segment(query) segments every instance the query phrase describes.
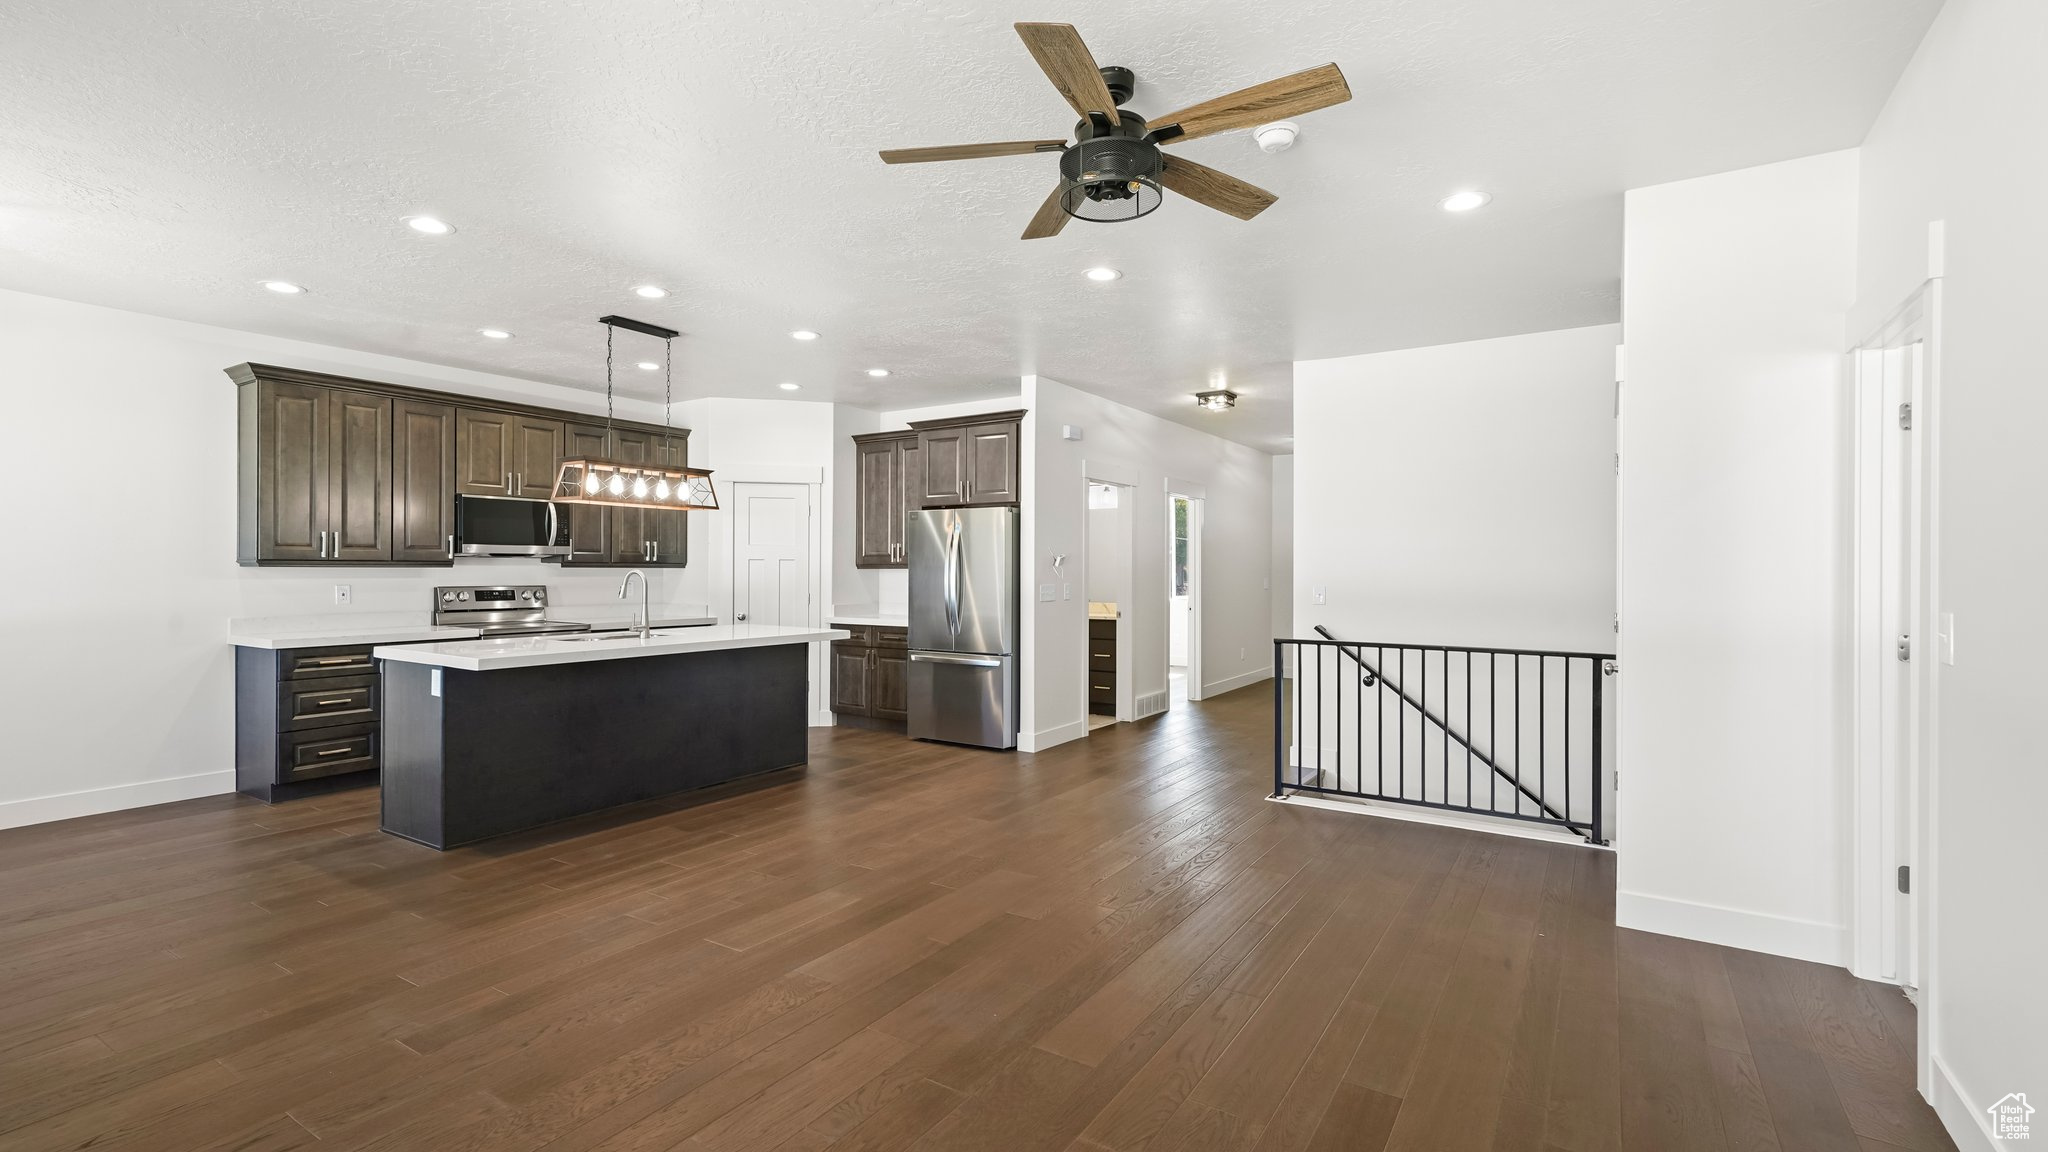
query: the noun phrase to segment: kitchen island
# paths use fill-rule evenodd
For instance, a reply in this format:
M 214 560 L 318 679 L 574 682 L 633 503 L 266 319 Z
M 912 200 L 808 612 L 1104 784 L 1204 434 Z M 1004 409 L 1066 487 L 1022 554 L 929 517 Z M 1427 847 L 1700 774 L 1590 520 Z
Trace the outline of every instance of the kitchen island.
M 383 665 L 382 828 L 392 833 L 442 850 L 588 813 L 806 763 L 809 674 L 807 644 L 845 638 L 845 630 L 739 624 L 638 635 L 579 635 L 378 646 L 372 653 Z

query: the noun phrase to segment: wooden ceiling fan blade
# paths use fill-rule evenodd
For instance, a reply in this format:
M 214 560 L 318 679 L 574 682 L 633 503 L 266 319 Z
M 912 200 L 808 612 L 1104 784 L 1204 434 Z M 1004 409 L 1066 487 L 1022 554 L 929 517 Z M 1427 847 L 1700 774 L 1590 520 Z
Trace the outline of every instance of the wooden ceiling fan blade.
M 1277 201 L 1276 195 L 1212 168 L 1175 156 L 1164 156 L 1160 182 L 1175 193 L 1240 219 L 1250 220 Z
M 1021 235 L 1021 239 L 1047 238 L 1057 235 L 1065 225 L 1069 217 L 1060 203 L 1067 185 L 1063 182 L 1054 188 L 1038 209 Z
M 884 163 L 896 164 L 973 159 L 1062 151 L 1067 147 L 1065 140 L 1027 140 L 976 144 L 883 150 L 879 154 Z
M 1332 63 L 1257 85 L 1153 119 L 1150 137 L 1162 143 L 1253 127 L 1348 101 L 1352 95 L 1340 70 Z
M 1070 24 L 1021 22 L 1014 25 L 1028 50 L 1056 88 L 1076 112 L 1084 116 L 1096 113 L 1115 125 L 1120 119 L 1115 103 L 1095 61 L 1076 29 Z

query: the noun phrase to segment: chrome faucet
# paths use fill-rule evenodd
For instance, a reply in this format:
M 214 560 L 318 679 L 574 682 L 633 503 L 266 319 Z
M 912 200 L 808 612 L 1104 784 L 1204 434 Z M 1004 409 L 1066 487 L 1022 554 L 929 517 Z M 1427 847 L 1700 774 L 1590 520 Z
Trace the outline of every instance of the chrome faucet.
M 651 610 L 649 602 L 649 587 L 647 578 L 641 570 L 635 569 L 628 572 L 623 580 L 618 593 L 618 599 L 625 600 L 634 577 L 640 577 L 642 592 L 642 604 L 635 620 L 634 629 L 643 641 L 649 636 L 651 629 Z

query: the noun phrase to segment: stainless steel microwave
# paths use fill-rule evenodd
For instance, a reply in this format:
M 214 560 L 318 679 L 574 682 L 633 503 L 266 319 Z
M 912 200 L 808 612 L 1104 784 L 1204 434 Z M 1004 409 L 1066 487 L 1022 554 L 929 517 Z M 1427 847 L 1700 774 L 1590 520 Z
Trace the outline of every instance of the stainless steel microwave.
M 487 557 L 564 557 L 570 554 L 570 523 L 553 502 L 511 497 L 459 495 L 456 499 L 456 555 Z

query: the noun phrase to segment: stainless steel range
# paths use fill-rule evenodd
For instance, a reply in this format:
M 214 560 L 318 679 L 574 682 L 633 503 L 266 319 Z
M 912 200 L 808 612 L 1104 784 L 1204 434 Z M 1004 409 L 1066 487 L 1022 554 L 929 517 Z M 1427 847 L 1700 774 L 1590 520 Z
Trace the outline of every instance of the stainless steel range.
M 585 632 L 592 630 L 589 624 L 547 618 L 547 591 L 545 586 L 499 586 L 438 586 L 434 592 L 434 624 L 477 628 L 486 636 L 509 636 Z

